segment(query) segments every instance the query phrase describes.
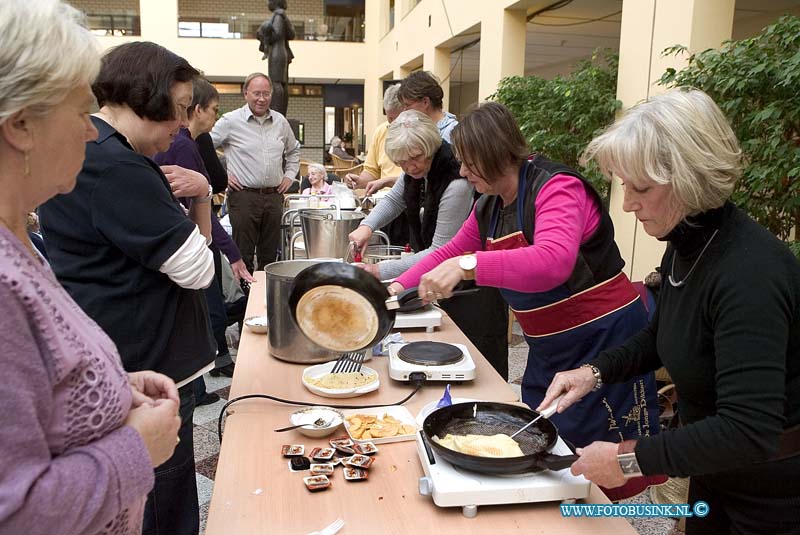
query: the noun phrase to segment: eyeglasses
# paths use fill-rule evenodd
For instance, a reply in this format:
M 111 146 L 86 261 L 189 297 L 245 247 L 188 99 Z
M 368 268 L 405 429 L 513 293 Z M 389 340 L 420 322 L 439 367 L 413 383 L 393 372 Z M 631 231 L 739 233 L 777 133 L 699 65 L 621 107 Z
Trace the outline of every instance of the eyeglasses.
M 267 98 L 271 97 L 272 93 L 270 90 L 270 92 L 264 91 L 254 91 L 250 93 L 257 99 L 263 98 Z

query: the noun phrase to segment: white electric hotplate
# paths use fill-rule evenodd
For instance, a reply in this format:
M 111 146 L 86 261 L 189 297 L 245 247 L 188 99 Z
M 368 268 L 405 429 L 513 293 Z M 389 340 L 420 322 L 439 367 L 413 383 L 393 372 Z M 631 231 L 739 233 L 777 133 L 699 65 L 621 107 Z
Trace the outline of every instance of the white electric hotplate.
M 404 361 L 398 355 L 398 351 L 406 344 L 392 344 L 389 349 L 389 372 L 391 378 L 400 381 L 408 381 L 410 373 L 417 372 L 424 372 L 428 381 L 468 381 L 474 379 L 476 374 L 476 366 L 466 346 L 462 344 L 449 344 L 461 350 L 463 356 L 458 362 L 442 365 L 427 365 L 415 364 Z
M 416 311 L 410 312 L 398 312 L 395 319 L 394 328 L 397 329 L 423 328 L 429 333 L 433 332 L 436 327 L 440 327 L 442 323 L 442 319 L 443 315 L 441 310 L 433 306 L 429 305 Z
M 467 517 L 474 517 L 477 513 L 478 506 L 538 502 L 557 501 L 564 503 L 573 503 L 578 499 L 586 498 L 589 494 L 591 483 L 582 476 L 573 476 L 568 468 L 558 471 L 545 470 L 529 474 L 501 476 L 481 474 L 459 468 L 441 459 L 430 447 L 430 458 L 420 430 L 416 435 L 418 455 L 425 475 L 419 479 L 419 491 L 421 495 L 432 497 L 434 503 L 440 507 L 462 507 L 462 513 Z M 569 456 L 572 452 L 560 437 L 550 453 Z

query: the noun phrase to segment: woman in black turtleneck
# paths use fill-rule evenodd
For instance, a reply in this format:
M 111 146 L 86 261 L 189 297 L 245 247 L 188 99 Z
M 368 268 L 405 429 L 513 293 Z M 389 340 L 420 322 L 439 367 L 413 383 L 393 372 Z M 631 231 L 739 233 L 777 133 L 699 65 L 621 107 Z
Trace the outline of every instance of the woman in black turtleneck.
M 733 533 L 797 533 L 800 528 L 800 264 L 785 245 L 727 200 L 741 172 L 741 152 L 734 134 L 717 105 L 702 91 L 672 90 L 634 108 L 588 146 L 584 159 L 595 159 L 605 172 L 621 180 L 625 191 L 624 211 L 634 212 L 648 234 L 669 243 L 661 264 L 663 282 L 655 315 L 650 325 L 618 349 L 601 353 L 592 366 L 556 374 L 542 406 L 567 390 L 558 410 L 563 411 L 601 382 L 617 382 L 665 365 L 677 387 L 682 428 L 618 444 L 596 442 L 578 452 L 582 455 L 571 470 L 605 487 L 619 486 L 633 472 L 690 477 L 689 503 L 707 502 L 710 513 L 688 519 L 686 534 Z

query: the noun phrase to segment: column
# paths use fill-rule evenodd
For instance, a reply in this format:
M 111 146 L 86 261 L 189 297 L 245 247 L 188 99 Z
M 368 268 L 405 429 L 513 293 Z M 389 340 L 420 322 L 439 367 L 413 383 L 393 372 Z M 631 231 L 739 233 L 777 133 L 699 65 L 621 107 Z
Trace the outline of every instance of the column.
M 393 80 L 401 80 L 405 78 L 411 71 L 411 69 L 407 67 L 402 66 L 398 66 L 393 69 Z
M 487 3 L 485 8 L 487 12 L 481 21 L 479 88 L 478 95 L 481 101 L 496 91 L 497 85 L 502 78 L 515 75 L 524 76 L 526 36 L 526 10 L 509 10 L 500 8 L 491 3 Z
M 364 125 L 365 137 L 368 147 L 374 131 L 384 119 L 382 107 L 383 94 L 382 83 L 380 79 L 381 73 L 378 72 L 378 55 L 370 52 L 367 56 L 364 75 Z M 369 2 L 365 8 L 365 45 L 377 43 L 381 36 L 388 30 L 388 0 L 382 0 L 378 2 Z
M 141 39 L 155 42 L 173 51 L 178 50 L 178 0 L 140 0 Z
M 656 83 L 669 66 L 680 70 L 685 65 L 686 57 L 661 57 L 663 50 L 675 44 L 686 45 L 691 53 L 717 47 L 731 37 L 735 0 L 624 0 L 623 7 L 620 40 L 620 54 L 617 97 L 626 109 L 666 89 Z M 641 280 L 659 265 L 666 245 L 646 234 L 633 214 L 624 213 L 622 209 L 623 193 L 618 180 L 613 180 L 611 190 L 610 213 L 615 225 L 616 239 L 626 264 L 626 272 L 632 280 Z
M 446 112 L 449 108 L 450 80 L 449 76 L 450 72 L 450 50 L 438 47 L 434 47 L 425 51 L 423 58 L 423 70 L 432 72 L 439 80 L 444 91 L 443 102 L 443 108 Z

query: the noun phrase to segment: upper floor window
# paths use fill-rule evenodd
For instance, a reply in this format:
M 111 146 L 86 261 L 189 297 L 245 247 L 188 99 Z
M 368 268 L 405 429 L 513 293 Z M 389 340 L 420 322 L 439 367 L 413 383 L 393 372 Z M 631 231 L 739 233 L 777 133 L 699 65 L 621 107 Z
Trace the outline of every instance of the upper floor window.
M 178 10 L 179 14 L 178 33 L 179 37 L 194 37 L 240 39 L 255 39 L 257 31 L 263 22 L 271 18 L 272 13 L 265 9 L 265 3 L 251 0 L 229 0 L 223 3 L 210 3 L 199 0 L 179 0 Z M 356 42 L 363 42 L 364 38 L 365 0 L 313 0 L 301 3 L 290 3 L 287 14 L 294 27 L 297 40 L 341 41 Z

